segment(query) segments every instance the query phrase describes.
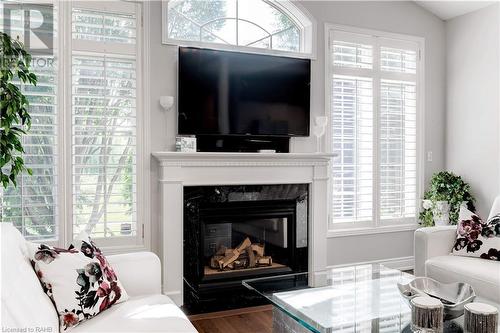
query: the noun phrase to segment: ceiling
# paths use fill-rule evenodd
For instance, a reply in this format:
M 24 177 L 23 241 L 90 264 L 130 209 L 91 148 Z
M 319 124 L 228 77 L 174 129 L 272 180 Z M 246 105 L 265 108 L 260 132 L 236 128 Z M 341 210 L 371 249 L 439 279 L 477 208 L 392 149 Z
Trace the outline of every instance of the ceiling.
M 418 5 L 431 12 L 443 20 L 448 20 L 458 16 L 472 12 L 493 4 L 500 0 L 494 1 L 483 1 L 479 0 L 475 1 L 455 1 L 451 0 L 447 1 L 433 1 L 429 0 L 425 1 L 419 0 L 421 1 L 415 1 Z

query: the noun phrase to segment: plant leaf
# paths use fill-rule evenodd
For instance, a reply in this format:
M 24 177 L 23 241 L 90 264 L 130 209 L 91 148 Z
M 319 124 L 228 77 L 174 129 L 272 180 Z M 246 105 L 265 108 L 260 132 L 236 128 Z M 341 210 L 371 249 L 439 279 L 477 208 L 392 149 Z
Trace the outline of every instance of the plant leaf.
M 3 169 L 0 169 L 0 181 L 5 189 L 11 184 L 17 187 L 17 178 L 22 172 L 26 171 L 29 175 L 33 174 L 32 170 L 26 167 L 22 155 L 24 149 L 22 142 L 22 137 L 31 126 L 31 118 L 28 110 L 29 102 L 25 95 L 21 92 L 20 88 L 14 84 L 13 80 L 16 76 L 25 84 L 37 85 L 37 76 L 29 70 L 31 55 L 25 50 L 22 42 L 17 39 L 13 39 L 4 32 L 0 32 L 0 44 L 1 42 L 0 60 L 2 65 L 0 69 L 0 94 L 1 98 L 0 103 L 1 116 L 0 131 L 0 168 L 4 168 L 10 166 L 10 171 L 7 175 Z

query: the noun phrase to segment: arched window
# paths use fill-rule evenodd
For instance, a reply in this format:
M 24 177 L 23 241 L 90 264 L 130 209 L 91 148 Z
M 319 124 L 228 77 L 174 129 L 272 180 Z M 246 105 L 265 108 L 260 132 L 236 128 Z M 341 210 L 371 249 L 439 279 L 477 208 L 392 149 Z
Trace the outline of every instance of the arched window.
M 260 0 L 230 0 L 214 1 L 192 0 L 170 0 L 166 2 L 165 32 L 166 36 L 164 40 L 168 43 L 183 44 L 211 44 L 230 45 L 242 48 L 256 48 L 289 52 L 312 54 L 312 22 L 303 11 L 291 2 Z

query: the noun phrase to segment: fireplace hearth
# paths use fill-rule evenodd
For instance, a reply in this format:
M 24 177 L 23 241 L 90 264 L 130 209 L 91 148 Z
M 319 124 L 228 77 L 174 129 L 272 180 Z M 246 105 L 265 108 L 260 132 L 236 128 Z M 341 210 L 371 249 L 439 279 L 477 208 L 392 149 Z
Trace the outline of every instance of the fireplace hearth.
M 236 308 L 246 306 L 265 304 L 265 300 L 250 292 L 241 285 L 241 280 L 249 278 L 303 272 L 308 270 L 308 184 L 287 184 L 283 185 L 204 186 L 184 186 L 184 306 L 191 313 L 198 313 Z

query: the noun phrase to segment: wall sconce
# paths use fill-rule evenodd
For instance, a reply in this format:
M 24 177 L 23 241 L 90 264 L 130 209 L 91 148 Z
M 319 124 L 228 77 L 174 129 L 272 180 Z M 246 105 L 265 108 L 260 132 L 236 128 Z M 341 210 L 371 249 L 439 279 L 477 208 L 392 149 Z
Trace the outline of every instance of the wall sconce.
M 174 103 L 174 97 L 172 96 L 160 96 L 160 101 L 159 99 L 160 104 L 165 111 L 169 111 L 173 107 Z

